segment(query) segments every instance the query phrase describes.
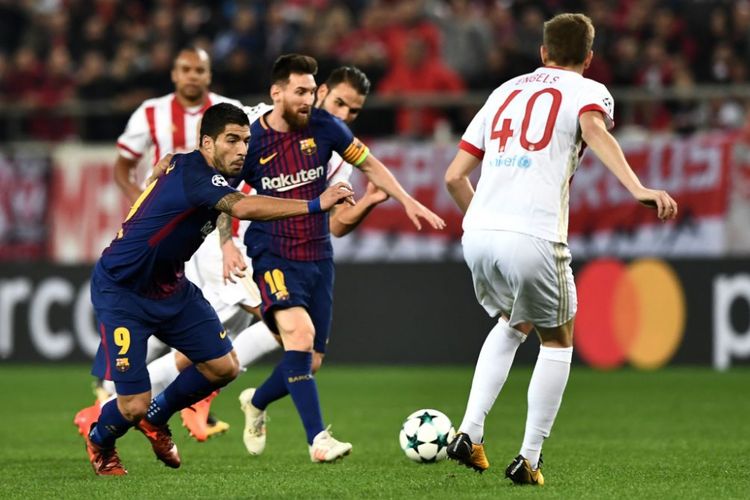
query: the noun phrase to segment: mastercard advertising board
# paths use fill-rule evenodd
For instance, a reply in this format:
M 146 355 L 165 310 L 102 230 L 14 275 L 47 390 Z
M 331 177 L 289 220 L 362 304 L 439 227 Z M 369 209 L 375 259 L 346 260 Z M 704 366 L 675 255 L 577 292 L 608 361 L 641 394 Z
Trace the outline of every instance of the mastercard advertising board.
M 629 261 L 599 259 L 577 264 L 575 272 L 579 306 L 575 322 L 574 345 L 577 357 L 586 364 L 599 369 L 611 369 L 628 366 L 649 371 L 670 364 L 711 364 L 720 371 L 738 363 L 747 363 L 750 356 L 750 263 L 747 259 L 715 260 L 666 260 L 645 258 Z

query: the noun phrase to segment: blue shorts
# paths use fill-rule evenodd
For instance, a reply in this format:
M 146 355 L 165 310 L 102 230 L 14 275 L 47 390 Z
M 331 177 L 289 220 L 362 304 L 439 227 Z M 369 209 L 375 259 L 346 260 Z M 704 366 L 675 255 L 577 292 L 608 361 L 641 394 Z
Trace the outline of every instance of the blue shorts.
M 232 351 L 232 343 L 213 309 L 197 287 L 187 280 L 182 288 L 169 297 L 161 299 L 150 299 L 114 284 L 95 273 L 91 281 L 91 295 L 101 339 L 92 370 L 92 375 L 116 382 L 117 394 L 126 395 L 137 394 L 150 390 L 150 380 L 146 365 L 147 343 L 149 336 L 154 335 L 168 345 L 180 351 L 194 363 L 216 359 Z
M 333 259 L 313 261 L 299 261 L 289 260 L 267 253 L 253 257 L 253 277 L 261 292 L 262 301 L 261 308 L 264 321 L 274 333 L 279 333 L 273 314 L 274 310 L 300 306 L 305 308 L 310 316 L 315 329 L 315 334 L 313 347 L 316 352 L 325 353 L 329 337 L 332 318 L 334 271 Z

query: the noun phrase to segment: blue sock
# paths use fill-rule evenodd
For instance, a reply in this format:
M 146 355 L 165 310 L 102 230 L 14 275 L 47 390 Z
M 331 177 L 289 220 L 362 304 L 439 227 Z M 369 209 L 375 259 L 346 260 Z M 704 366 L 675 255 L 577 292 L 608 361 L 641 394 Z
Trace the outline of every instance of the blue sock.
M 198 371 L 195 365 L 191 365 L 179 374 L 177 378 L 161 393 L 151 401 L 145 418 L 151 424 L 159 426 L 166 424 L 174 413 L 203 399 L 212 393 L 217 387 Z
M 265 410 L 268 405 L 277 400 L 289 394 L 287 387 L 284 381 L 282 363 L 280 362 L 266 381 L 256 389 L 251 402 L 253 406 L 261 410 Z
M 110 448 L 114 447 L 116 439 L 124 435 L 135 423 L 128 420 L 122 415 L 117 406 L 117 400 L 113 399 L 103 406 L 97 423 L 90 432 L 89 437 L 92 442 L 104 448 Z
M 286 386 L 292 398 L 303 423 L 307 436 L 308 443 L 311 444 L 315 436 L 324 429 L 316 382 L 311 372 L 312 362 L 312 352 L 286 351 L 280 365 L 282 369 Z

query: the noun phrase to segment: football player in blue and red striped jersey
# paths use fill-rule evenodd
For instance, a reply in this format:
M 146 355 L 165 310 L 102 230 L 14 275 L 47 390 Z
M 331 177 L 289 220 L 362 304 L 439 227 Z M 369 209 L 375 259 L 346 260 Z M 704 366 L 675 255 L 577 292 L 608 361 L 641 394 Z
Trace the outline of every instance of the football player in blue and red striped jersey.
M 98 420 L 84 437 L 91 464 L 98 475 L 126 475 L 115 448 L 115 441 L 136 425 L 148 438 L 157 457 L 169 467 L 179 468 L 180 459 L 166 422 L 173 413 L 205 397 L 237 376 L 239 368 L 231 343 L 216 314 L 197 287 L 184 277 L 184 264 L 215 225 L 219 213 L 226 213 L 241 219 L 272 220 L 324 211 L 352 195 L 351 189 L 342 183 L 332 186 L 313 200 L 285 200 L 263 196 L 246 196 L 228 185 L 227 178 L 239 175 L 246 156 L 249 126 L 246 114 L 235 106 L 224 102 L 206 110 L 200 129 L 200 149 L 187 154 L 175 155 L 163 176 L 151 183 L 136 201 L 115 238 L 96 264 L 91 281 L 91 293 L 101 340 L 92 371 L 93 375 L 116 382 L 117 397 L 103 406 Z M 187 356 L 194 363 L 152 401 L 146 361 L 146 345 L 150 335 L 155 335 Z
M 351 452 L 351 444 L 334 439 L 323 424 L 316 384 L 312 372 L 313 350 L 324 354 L 332 316 L 333 264 L 328 215 L 310 214 L 285 220 L 252 223 L 245 234 L 247 252 L 253 263 L 253 276 L 262 293 L 262 314 L 269 328 L 281 337 L 286 353 L 271 375 L 253 394 L 250 403 L 261 414 L 271 402 L 290 394 L 299 413 L 306 431 L 310 457 L 313 462 L 333 461 Z M 296 54 L 280 56 L 273 65 L 270 92 L 274 107 L 251 125 L 251 139 L 241 177 L 261 195 L 287 199 L 307 199 L 326 189 L 328 162 L 334 152 L 364 173 L 373 184 L 403 205 L 408 216 L 419 230 L 423 220 L 436 229 L 443 229 L 444 221 L 409 195 L 385 166 L 372 155 L 364 144 L 354 137 L 344 122 L 325 111 L 313 106 L 316 88 L 317 62 L 312 57 Z

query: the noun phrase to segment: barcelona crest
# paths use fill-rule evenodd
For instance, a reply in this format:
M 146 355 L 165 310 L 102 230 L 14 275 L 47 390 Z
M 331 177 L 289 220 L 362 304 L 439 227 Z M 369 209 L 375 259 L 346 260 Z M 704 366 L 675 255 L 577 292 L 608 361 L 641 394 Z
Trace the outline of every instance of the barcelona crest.
M 116 361 L 116 370 L 120 372 L 124 372 L 128 370 L 130 368 L 129 359 L 127 358 L 117 358 Z
M 317 149 L 316 142 L 315 144 L 314 138 L 308 138 L 306 139 L 300 140 L 300 146 L 301 152 L 305 155 L 310 156 L 316 153 Z

